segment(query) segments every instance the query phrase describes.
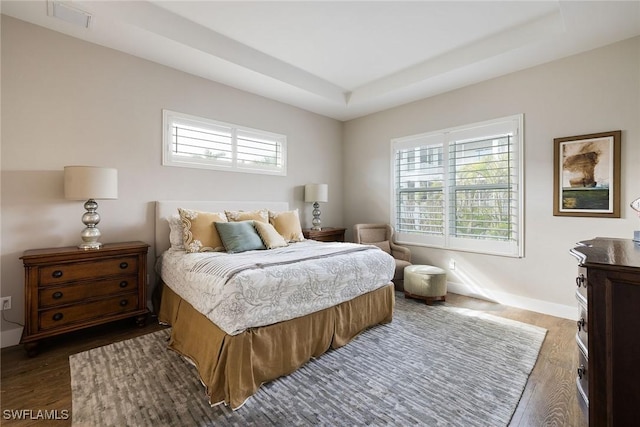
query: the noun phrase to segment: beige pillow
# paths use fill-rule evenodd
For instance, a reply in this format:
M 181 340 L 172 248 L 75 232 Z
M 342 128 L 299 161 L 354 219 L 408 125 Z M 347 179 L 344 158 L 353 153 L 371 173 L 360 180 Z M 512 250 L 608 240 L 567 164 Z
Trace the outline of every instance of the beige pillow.
M 255 221 L 253 224 L 264 244 L 267 249 L 271 249 L 288 246 L 288 244 L 285 240 L 271 224 Z
M 277 231 L 287 242 L 297 242 L 305 240 L 303 234 L 299 218 L 298 209 L 291 211 L 275 212 L 269 210 L 269 221 Z
M 224 251 L 224 246 L 213 222 L 227 222 L 226 214 L 222 213 L 203 212 L 189 209 L 178 208 L 179 213 L 184 229 L 183 233 L 185 250 L 190 253 L 214 251 Z
M 262 210 L 250 211 L 225 211 L 226 217 L 229 222 L 235 222 L 251 220 L 256 221 L 267 223 L 269 222 L 269 214 L 267 209 L 260 209 Z

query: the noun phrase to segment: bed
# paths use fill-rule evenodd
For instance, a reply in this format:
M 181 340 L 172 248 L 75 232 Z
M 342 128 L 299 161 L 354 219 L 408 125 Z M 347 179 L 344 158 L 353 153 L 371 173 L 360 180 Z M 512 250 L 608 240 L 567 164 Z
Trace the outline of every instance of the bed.
M 157 201 L 156 206 L 155 251 L 157 259 L 156 270 L 160 277 L 161 301 L 158 313 L 159 322 L 173 326 L 168 346 L 195 364 L 211 405 L 223 403 L 236 410 L 266 382 L 291 373 L 311 359 L 346 344 L 366 328 L 391 321 L 394 307 L 394 289 L 391 280 L 395 266 L 393 258 L 374 246 L 345 243 L 323 243 L 312 241 L 291 242 L 286 246 L 229 253 L 219 251 L 187 253 L 182 249 L 175 247 L 175 219 L 178 209 L 205 212 L 254 212 L 291 213 L 286 202 L 237 202 Z

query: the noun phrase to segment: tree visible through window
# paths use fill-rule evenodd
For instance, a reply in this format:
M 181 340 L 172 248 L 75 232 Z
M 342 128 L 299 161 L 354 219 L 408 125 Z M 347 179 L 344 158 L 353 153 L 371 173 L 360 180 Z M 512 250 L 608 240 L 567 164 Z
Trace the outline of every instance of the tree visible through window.
M 463 127 L 393 140 L 394 162 L 393 166 L 395 194 L 393 204 L 393 222 L 401 242 L 514 256 L 522 256 L 522 186 L 520 153 L 522 144 L 521 129 L 522 115 Z

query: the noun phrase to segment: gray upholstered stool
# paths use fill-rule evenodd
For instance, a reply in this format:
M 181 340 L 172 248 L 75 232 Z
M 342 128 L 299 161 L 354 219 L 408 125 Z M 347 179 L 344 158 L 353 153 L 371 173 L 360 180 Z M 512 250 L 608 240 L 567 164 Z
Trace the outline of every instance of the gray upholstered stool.
M 430 305 L 435 301 L 445 301 L 447 289 L 446 271 L 440 268 L 428 265 L 411 265 L 404 268 L 404 291 L 405 297 L 423 300 Z

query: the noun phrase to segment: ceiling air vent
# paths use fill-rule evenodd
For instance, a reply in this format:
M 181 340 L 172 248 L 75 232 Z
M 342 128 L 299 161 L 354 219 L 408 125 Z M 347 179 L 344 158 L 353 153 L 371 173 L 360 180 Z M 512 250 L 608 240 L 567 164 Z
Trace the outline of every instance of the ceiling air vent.
M 81 10 L 59 1 L 49 0 L 47 3 L 47 14 L 72 24 L 85 28 L 89 28 L 91 21 L 92 15 Z

